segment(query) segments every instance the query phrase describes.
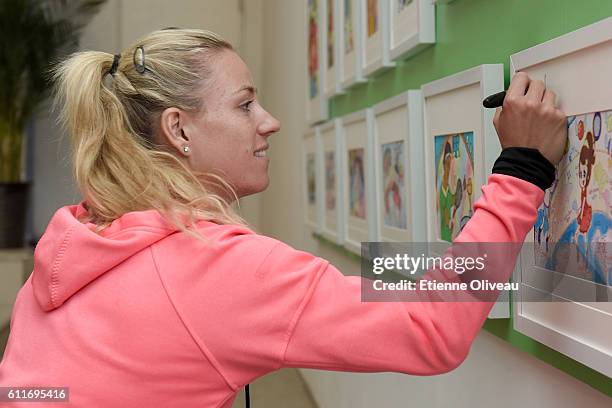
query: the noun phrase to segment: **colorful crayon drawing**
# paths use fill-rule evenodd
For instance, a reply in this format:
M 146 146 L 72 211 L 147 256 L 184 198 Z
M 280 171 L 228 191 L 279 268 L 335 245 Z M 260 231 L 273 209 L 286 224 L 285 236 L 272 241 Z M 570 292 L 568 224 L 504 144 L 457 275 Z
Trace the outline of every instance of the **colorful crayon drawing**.
M 334 0 L 327 0 L 327 38 L 328 68 L 331 68 L 334 64 Z
M 367 18 L 368 38 L 375 34 L 378 30 L 378 0 L 367 0 Z
M 352 0 L 344 0 L 344 50 L 345 54 L 352 52 L 354 48 L 353 31 L 353 23 L 352 4 Z
M 365 197 L 365 184 L 364 161 L 364 149 L 362 148 L 349 150 L 349 178 L 350 182 L 349 187 L 349 212 L 352 216 L 365 219 L 366 208 Z
M 436 185 L 435 191 L 437 216 L 437 226 L 440 240 L 451 242 L 457 236 L 472 215 L 473 194 L 474 164 L 473 131 L 463 133 L 444 135 L 434 137 L 436 175 L 435 179 Z
M 308 39 L 308 64 L 309 86 L 309 95 L 311 99 L 317 97 L 319 90 L 318 42 L 318 13 L 317 0 L 308 0 L 308 14 L 309 18 Z
M 382 185 L 384 220 L 384 226 L 407 229 L 406 208 L 405 174 L 404 161 L 404 145 L 403 141 L 398 141 L 381 145 L 382 163 L 383 170 L 382 175 Z
M 316 182 L 315 153 L 308 153 L 306 160 L 307 185 L 308 205 L 316 205 Z
M 412 1 L 413 0 L 396 0 L 397 2 L 397 6 L 396 11 L 398 14 L 402 12 Z
M 610 123 L 612 111 L 590 113 L 568 117 L 568 141 L 565 154 L 556 170 L 556 181 L 546 192 L 545 201 L 538 211 L 538 215 L 534 228 L 535 254 L 536 264 L 545 268 L 601 284 L 612 286 L 612 127 Z
M 333 151 L 325 153 L 325 176 L 326 198 L 326 208 L 329 210 L 336 210 L 336 186 L 335 163 L 335 156 Z

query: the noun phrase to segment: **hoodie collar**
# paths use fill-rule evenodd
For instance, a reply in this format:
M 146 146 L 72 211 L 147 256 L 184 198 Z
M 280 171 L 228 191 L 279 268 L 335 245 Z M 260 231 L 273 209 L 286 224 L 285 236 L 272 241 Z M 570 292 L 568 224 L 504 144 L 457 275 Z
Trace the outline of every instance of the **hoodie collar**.
M 178 230 L 175 226 L 166 221 L 155 209 L 127 213 L 113 221 L 111 225 L 99 233 L 95 233 L 95 225 L 91 223 L 81 223 L 78 218 L 88 213 L 82 200 L 79 204 L 62 207 L 55 212 L 34 251 L 34 270 L 32 274 L 32 280 L 35 297 L 43 310 L 49 311 L 59 307 L 74 294 L 100 276 L 135 254 Z

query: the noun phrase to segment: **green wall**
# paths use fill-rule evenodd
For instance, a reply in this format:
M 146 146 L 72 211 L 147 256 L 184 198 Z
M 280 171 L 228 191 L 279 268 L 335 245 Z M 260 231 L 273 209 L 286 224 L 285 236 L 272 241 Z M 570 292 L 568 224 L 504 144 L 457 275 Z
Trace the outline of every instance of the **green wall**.
M 490 63 L 504 63 L 505 85 L 509 85 L 509 55 L 605 18 L 612 15 L 612 0 L 457 0 L 449 4 L 436 6 L 436 44 L 409 59 L 399 62 L 397 66 L 381 73 L 367 82 L 350 88 L 345 94 L 334 97 L 330 102 L 331 117 L 336 117 L 367 107 L 409 89 L 417 89 L 423 84 L 481 64 Z M 612 379 L 597 372 L 513 330 L 511 319 L 487 320 L 484 328 L 517 348 L 534 356 L 581 380 L 607 395 L 612 396 Z

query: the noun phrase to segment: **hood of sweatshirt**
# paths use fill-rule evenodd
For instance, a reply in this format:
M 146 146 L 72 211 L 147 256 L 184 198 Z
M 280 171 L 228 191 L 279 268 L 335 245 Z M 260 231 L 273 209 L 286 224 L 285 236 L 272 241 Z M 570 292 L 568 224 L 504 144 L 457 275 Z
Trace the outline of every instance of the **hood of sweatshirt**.
M 79 204 L 62 207 L 55 212 L 34 251 L 34 269 L 32 275 L 32 281 L 35 297 L 43 310 L 50 311 L 59 307 L 70 297 L 100 276 L 135 254 L 178 230 L 175 226 L 166 221 L 156 210 L 128 212 L 112 222 L 112 224 L 100 233 L 95 232 L 93 223 L 82 223 L 79 218 L 87 213 L 86 203 L 82 200 Z

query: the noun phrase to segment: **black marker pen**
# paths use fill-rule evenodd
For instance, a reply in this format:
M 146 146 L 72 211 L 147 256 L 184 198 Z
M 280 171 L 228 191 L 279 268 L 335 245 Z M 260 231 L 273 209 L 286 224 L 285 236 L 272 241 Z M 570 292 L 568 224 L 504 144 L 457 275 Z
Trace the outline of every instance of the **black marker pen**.
M 504 99 L 506 95 L 506 91 L 502 91 L 497 93 L 490 95 L 483 100 L 483 106 L 486 108 L 495 108 L 503 106 Z M 547 87 L 546 83 L 547 77 L 545 73 L 544 78 L 544 85 L 545 91 Z
M 487 97 L 483 100 L 483 106 L 486 108 L 496 108 L 502 106 L 506 95 L 506 91 L 502 91 L 491 95 Z

